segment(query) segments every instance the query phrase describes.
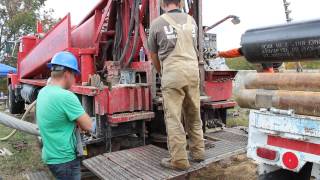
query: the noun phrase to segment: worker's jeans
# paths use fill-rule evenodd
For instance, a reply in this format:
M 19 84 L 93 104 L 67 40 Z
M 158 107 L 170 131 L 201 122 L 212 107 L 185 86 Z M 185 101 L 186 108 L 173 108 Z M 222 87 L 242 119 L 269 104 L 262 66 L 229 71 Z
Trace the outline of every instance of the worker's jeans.
M 80 180 L 81 178 L 80 165 L 80 161 L 79 159 L 75 159 L 75 160 L 65 163 L 60 164 L 48 165 L 49 168 L 51 172 L 57 180 Z

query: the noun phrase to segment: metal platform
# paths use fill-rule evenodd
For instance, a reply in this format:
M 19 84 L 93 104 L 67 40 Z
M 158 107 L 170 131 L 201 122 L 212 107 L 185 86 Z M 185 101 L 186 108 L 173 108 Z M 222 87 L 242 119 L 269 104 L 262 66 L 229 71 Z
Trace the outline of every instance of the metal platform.
M 245 132 L 245 131 L 238 129 L 232 128 L 228 128 L 220 131 L 206 133 L 205 136 L 207 139 L 214 140 L 227 141 L 242 144 L 247 146 L 248 136 Z
M 206 151 L 206 160 L 200 163 L 191 163 L 191 168 L 187 171 L 175 171 L 161 167 L 159 163 L 161 159 L 169 156 L 168 151 L 159 147 L 152 145 L 115 152 L 103 154 L 83 161 L 84 166 L 94 173 L 98 177 L 105 180 L 114 179 L 120 180 L 133 179 L 153 180 L 170 179 L 174 179 L 187 177 L 191 173 L 207 166 L 212 163 L 237 154 L 244 153 L 246 148 L 246 140 L 243 141 L 238 139 L 234 142 L 226 140 L 210 141 L 211 146 Z M 223 131 L 224 135 L 233 138 L 239 136 L 234 133 Z M 215 135 L 209 135 L 213 137 Z

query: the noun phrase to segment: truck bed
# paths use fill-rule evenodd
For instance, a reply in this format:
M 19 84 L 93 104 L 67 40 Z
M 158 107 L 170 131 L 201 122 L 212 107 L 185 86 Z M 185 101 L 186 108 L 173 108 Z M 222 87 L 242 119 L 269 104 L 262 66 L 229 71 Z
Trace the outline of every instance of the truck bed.
M 272 131 L 277 134 L 282 133 L 287 133 L 291 136 L 300 136 L 299 139 L 301 140 L 308 139 L 311 137 L 316 138 L 320 137 L 320 117 L 308 116 L 302 115 L 298 115 L 294 114 L 290 116 L 286 115 L 270 113 L 271 112 L 264 112 L 256 110 L 252 110 L 249 117 L 250 121 L 250 126 L 267 131 Z
M 171 170 L 161 167 L 160 164 L 161 159 L 169 156 L 168 151 L 157 146 L 151 145 L 115 152 L 103 154 L 83 161 L 84 166 L 100 178 L 105 180 L 112 179 L 141 179 L 145 180 L 154 179 L 173 179 L 186 177 L 192 173 L 205 167 L 212 163 L 237 154 L 243 153 L 246 151 L 247 137 L 243 132 L 243 134 L 226 129 L 218 132 L 213 132 L 206 134 L 207 140 L 206 145 L 206 160 L 200 163 L 194 163 L 190 162 L 192 167 L 187 171 L 179 171 Z

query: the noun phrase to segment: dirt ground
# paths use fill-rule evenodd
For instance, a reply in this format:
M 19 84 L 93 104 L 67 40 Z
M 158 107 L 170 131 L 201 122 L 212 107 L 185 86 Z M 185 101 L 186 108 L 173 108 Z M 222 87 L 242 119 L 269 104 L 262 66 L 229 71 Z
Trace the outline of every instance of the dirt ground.
M 21 132 L 17 132 L 14 136 L 7 141 L 0 141 L 0 148 L 6 148 L 14 154 L 11 156 L 0 156 L 0 180 L 22 180 L 25 173 L 29 172 L 44 171 L 48 172 L 47 168 L 42 164 L 41 159 L 40 149 L 36 138 Z M 256 165 L 251 161 L 247 159 L 245 154 L 242 154 L 217 162 L 202 170 L 192 175 L 189 179 L 194 180 L 247 180 L 256 179 Z M 235 109 L 228 112 L 228 127 L 237 126 L 247 126 L 247 110 L 236 109 Z M 0 124 L 0 139 L 10 133 L 11 129 L 5 127 Z M 32 119 L 31 115 L 28 119 Z
M 193 180 L 253 180 L 257 179 L 257 175 L 256 171 L 257 171 L 256 165 L 252 161 L 247 158 L 245 154 L 241 154 L 243 155 L 238 155 L 218 162 L 210 165 L 210 166 L 205 169 L 202 170 L 193 175 L 190 179 Z

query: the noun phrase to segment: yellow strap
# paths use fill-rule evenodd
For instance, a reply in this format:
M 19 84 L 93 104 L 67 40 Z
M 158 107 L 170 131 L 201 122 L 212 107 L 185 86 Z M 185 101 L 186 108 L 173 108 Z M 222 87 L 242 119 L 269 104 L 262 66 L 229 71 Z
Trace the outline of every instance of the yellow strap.
M 166 21 L 172 26 L 176 29 L 181 29 L 179 25 L 178 27 L 178 24 L 174 21 L 176 20 L 174 20 L 167 14 L 163 14 L 161 17 Z
M 189 14 L 187 17 L 187 24 L 191 26 L 193 25 L 192 20 L 192 18 Z

